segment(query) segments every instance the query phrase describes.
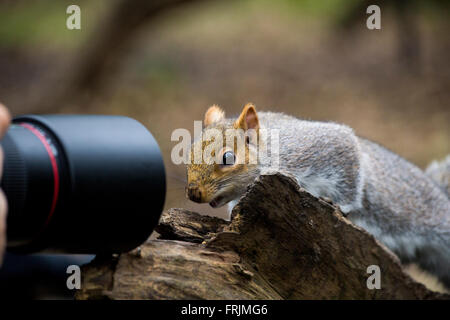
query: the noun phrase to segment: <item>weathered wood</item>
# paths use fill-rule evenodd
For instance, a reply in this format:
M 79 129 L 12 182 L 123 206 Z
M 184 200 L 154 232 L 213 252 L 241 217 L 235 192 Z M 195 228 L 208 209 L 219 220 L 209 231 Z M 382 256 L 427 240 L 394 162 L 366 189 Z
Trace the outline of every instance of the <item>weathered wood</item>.
M 190 242 L 196 242 L 201 243 L 207 239 L 211 238 L 214 234 L 223 230 L 229 223 L 219 218 L 202 215 L 188 210 L 172 208 L 170 209 L 161 216 L 159 223 L 156 229 L 162 239 L 182 240 Z
M 336 207 L 321 199 L 317 199 L 299 187 L 292 178 L 280 174 L 264 175 L 257 179 L 234 209 L 231 222 L 198 214 L 181 209 L 172 209 L 164 213 L 157 229 L 160 239 L 147 241 L 140 248 L 113 259 L 96 261 L 84 267 L 82 288 L 76 296 L 80 299 L 289 299 L 449 299 L 448 295 L 433 293 L 404 273 L 396 256 L 369 234 L 346 219 Z M 378 265 L 381 269 L 381 290 L 369 290 L 366 283 L 368 276 L 367 267 L 371 265 Z

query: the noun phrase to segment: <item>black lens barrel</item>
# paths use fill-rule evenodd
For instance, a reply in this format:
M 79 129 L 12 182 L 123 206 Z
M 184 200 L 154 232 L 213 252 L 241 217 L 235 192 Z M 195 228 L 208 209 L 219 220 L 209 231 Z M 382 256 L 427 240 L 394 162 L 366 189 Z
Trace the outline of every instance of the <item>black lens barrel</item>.
M 22 116 L 14 119 L 13 124 L 1 142 L 4 153 L 4 169 L 1 185 L 8 199 L 7 242 L 9 251 L 26 253 L 40 251 L 74 253 L 116 253 L 131 250 L 146 240 L 157 223 L 164 204 L 166 187 L 164 165 L 158 145 L 150 133 L 142 124 L 130 118 L 117 116 L 71 115 L 47 115 L 43 116 Z

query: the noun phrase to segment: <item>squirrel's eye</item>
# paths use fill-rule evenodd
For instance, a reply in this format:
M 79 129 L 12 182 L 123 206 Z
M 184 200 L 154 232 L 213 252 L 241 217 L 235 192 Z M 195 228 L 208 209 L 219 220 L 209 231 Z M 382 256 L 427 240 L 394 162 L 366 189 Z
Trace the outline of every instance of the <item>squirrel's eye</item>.
M 233 165 L 235 162 L 235 156 L 233 152 L 229 151 L 228 151 L 223 154 L 223 165 Z

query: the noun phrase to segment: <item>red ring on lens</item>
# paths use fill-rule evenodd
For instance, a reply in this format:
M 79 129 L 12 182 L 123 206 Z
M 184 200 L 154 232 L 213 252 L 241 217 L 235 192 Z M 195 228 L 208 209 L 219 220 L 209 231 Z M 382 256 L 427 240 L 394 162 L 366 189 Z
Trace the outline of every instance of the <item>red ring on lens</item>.
M 56 158 L 54 154 L 50 145 L 43 134 L 37 129 L 31 125 L 27 123 L 20 123 L 19 125 L 27 129 L 33 133 L 41 142 L 44 146 L 48 154 L 52 168 L 54 181 L 53 197 L 51 207 L 44 226 L 45 227 L 48 225 L 54 213 L 56 206 L 59 194 L 59 173 Z

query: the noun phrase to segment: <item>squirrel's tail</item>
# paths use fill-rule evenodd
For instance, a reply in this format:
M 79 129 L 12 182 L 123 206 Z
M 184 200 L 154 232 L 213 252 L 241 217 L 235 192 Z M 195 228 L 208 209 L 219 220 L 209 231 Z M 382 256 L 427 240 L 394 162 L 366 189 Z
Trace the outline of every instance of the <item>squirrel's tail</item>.
M 434 161 L 429 165 L 425 171 L 426 175 L 427 175 L 440 186 L 450 199 L 450 154 L 446 158 L 441 161 Z

